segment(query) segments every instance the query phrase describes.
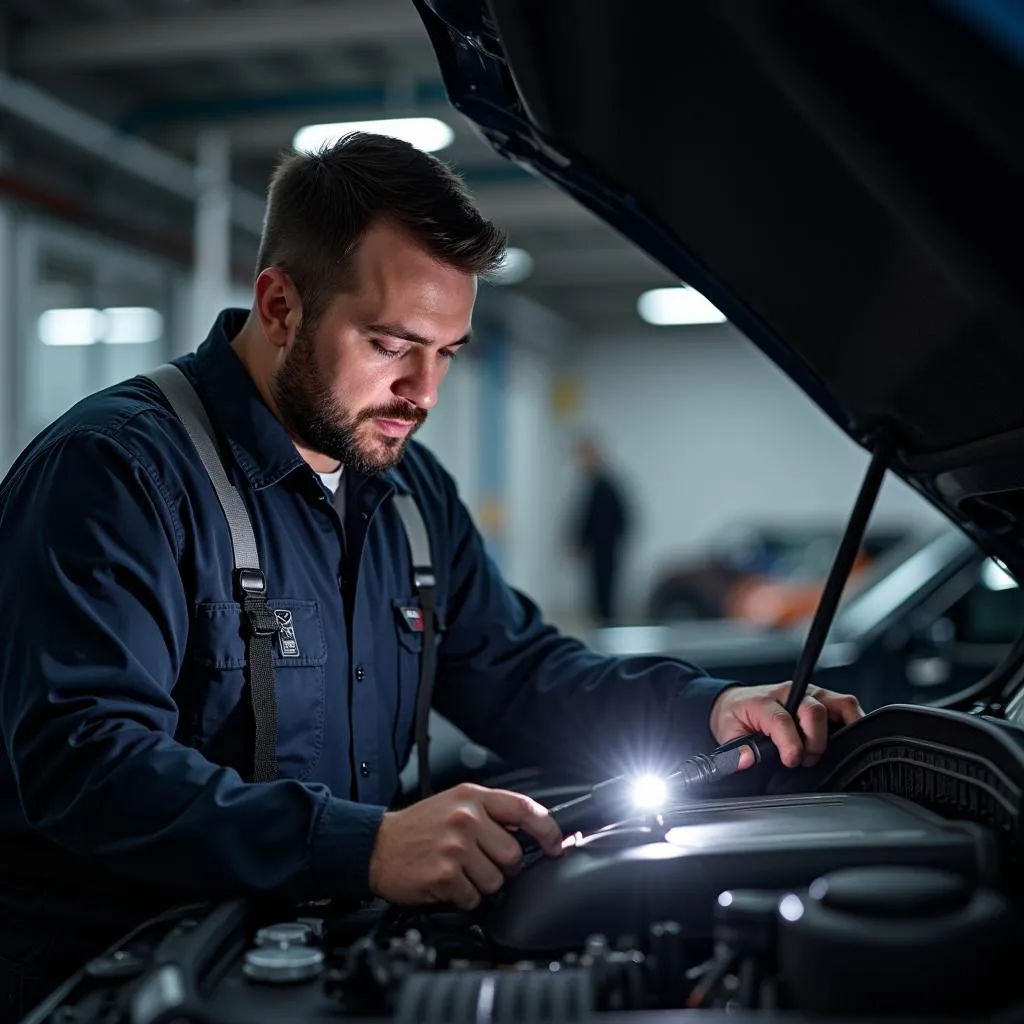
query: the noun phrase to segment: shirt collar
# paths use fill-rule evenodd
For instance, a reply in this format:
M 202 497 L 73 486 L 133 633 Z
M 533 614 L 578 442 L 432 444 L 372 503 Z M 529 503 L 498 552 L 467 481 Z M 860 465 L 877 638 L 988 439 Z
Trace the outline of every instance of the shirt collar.
M 195 365 L 198 382 L 211 415 L 219 421 L 235 459 L 253 489 L 260 490 L 275 484 L 300 467 L 307 467 L 282 425 L 264 401 L 251 377 L 231 346 L 231 342 L 241 329 L 250 313 L 246 309 L 230 308 L 219 314 L 208 336 L 196 352 Z M 408 488 L 393 468 L 374 477 L 366 477 L 347 468 L 345 473 L 356 486 L 369 482 L 381 498 L 386 491 L 408 492 Z
M 282 425 L 264 401 L 251 377 L 231 346 L 231 342 L 241 329 L 250 313 L 246 310 L 234 308 L 221 311 L 208 336 L 196 352 L 195 367 L 210 414 L 219 420 L 232 452 L 251 487 L 258 490 L 270 486 L 305 464 Z

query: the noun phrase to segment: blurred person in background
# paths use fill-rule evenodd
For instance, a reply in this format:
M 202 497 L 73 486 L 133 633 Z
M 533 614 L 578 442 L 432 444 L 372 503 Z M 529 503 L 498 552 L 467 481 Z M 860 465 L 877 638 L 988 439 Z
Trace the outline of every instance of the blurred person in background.
M 619 618 L 618 588 L 623 549 L 629 533 L 630 517 L 623 489 L 610 471 L 601 449 L 592 438 L 582 438 L 576 448 L 577 463 L 585 480 L 579 509 L 575 520 L 573 542 L 574 551 L 586 562 L 589 611 L 594 621 L 601 626 L 613 625 Z

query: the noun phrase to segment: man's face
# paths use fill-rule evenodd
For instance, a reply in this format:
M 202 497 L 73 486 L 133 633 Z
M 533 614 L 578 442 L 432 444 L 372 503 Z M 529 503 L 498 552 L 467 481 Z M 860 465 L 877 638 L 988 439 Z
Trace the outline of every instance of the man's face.
M 285 425 L 301 445 L 364 473 L 379 473 L 400 461 L 412 433 L 425 421 L 430 408 L 436 403 L 439 385 L 457 351 L 467 342 L 477 285 L 474 277 L 439 263 L 400 232 L 385 223 L 370 228 L 356 253 L 351 287 L 333 299 L 311 331 L 304 322 L 299 325 L 272 380 L 272 395 Z

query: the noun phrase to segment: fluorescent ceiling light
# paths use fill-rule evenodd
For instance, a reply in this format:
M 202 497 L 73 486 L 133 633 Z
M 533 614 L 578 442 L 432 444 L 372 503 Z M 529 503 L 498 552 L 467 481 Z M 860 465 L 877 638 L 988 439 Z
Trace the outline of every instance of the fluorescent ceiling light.
M 293 139 L 293 147 L 296 151 L 309 154 L 335 142 L 348 133 L 358 131 L 388 136 L 406 141 L 413 146 L 427 152 L 434 152 L 449 146 L 454 139 L 454 131 L 449 125 L 438 119 L 430 117 L 412 117 L 310 125 L 299 129 Z
M 659 326 L 704 324 L 724 322 L 727 317 L 696 290 L 686 286 L 651 289 L 638 298 L 637 307 L 639 314 L 645 322 Z
M 47 309 L 40 316 L 38 322 L 38 335 L 44 345 L 53 346 L 88 346 L 96 343 L 102 328 L 102 315 L 99 310 L 90 308 Z
M 163 336 L 163 317 L 157 310 L 146 307 L 116 307 L 104 310 L 106 317 L 105 330 L 101 340 L 107 344 L 145 344 L 157 341 Z
M 112 307 L 103 310 L 87 308 L 50 309 L 43 312 L 38 319 L 38 335 L 44 345 L 62 347 L 100 344 L 145 344 L 157 341 L 163 336 L 164 322 L 160 311 L 147 307 Z
M 500 285 L 510 285 L 519 283 L 529 277 L 533 270 L 534 264 L 533 257 L 525 249 L 511 247 L 506 250 L 501 266 L 492 275 L 490 279 L 493 284 Z

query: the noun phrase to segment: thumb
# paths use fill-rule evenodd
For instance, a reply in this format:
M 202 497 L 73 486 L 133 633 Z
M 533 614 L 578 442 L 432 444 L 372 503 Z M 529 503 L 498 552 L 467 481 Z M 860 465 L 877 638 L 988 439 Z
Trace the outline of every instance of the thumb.
M 746 770 L 752 767 L 755 763 L 755 756 L 753 750 L 748 746 L 742 746 L 740 750 L 738 769 L 740 771 Z

